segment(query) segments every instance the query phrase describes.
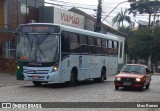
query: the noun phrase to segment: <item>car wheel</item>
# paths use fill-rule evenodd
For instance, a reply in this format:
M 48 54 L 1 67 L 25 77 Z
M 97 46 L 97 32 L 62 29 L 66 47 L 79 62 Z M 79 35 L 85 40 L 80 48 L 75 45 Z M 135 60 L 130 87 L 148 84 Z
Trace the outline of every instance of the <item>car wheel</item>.
M 146 89 L 149 89 L 150 85 L 150 84 L 149 82 L 146 86 Z
M 119 86 L 115 86 L 115 90 L 118 90 L 119 88 Z
M 41 82 L 39 81 L 32 81 L 35 86 L 41 86 Z
M 143 86 L 138 89 L 141 91 L 143 91 L 144 87 L 144 83 Z

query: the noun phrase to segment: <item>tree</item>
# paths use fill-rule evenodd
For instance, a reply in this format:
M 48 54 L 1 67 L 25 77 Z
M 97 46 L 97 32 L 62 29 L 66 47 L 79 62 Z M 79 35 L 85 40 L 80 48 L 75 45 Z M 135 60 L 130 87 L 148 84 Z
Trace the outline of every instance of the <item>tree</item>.
M 114 17 L 112 21 L 113 24 L 113 26 L 116 22 L 119 27 L 121 22 L 122 23 L 122 27 L 124 27 L 124 21 L 127 21 L 130 25 L 131 21 L 130 17 L 126 15 L 127 13 L 127 9 L 125 9 L 124 13 L 121 8 L 121 12 L 120 12 Z
M 153 46 L 153 58 L 152 59 L 153 63 L 157 63 L 155 62 L 160 61 L 160 25 L 158 25 L 154 27 L 153 33 L 154 37 Z
M 129 13 L 133 13 L 136 17 L 137 13 L 142 14 L 149 14 L 149 20 L 148 25 L 149 29 L 147 30 L 150 30 L 151 35 L 155 35 L 153 33 L 153 30 L 151 28 L 151 15 L 154 14 L 154 21 L 152 22 L 155 22 L 155 16 L 157 12 L 158 14 L 160 10 L 159 5 L 160 7 L 160 1 L 155 1 L 143 0 L 145 1 L 140 0 L 139 2 L 135 2 L 130 5 Z M 153 52 L 156 50 L 152 47 L 156 47 L 158 46 L 154 46 L 155 36 L 151 42 L 150 40 L 150 44 L 149 44 L 152 50 L 150 50 L 148 57 L 148 67 L 151 68 L 151 61 L 153 54 Z
M 125 27 L 127 26 L 120 26 L 122 27 L 118 27 L 118 31 L 119 31 L 127 35 L 129 34 L 129 32 L 133 29 L 129 26 Z
M 128 41 L 128 53 L 130 57 L 136 60 L 138 59 L 142 59 L 146 61 L 148 61 L 149 58 L 152 58 L 153 52 L 153 45 L 154 37 L 150 30 L 147 28 L 142 28 L 140 29 L 132 32 L 132 33 Z
M 123 27 L 118 27 L 118 31 L 119 31 L 127 35 L 125 38 L 126 40 L 125 41 L 124 54 L 124 59 L 125 59 L 124 63 L 127 63 L 127 59 L 128 51 L 128 36 L 132 28 L 129 26 L 128 27 L 122 26 Z
M 160 10 L 159 11 L 160 1 L 154 1 L 144 0 L 140 0 L 140 1 L 132 3 L 131 5 L 130 3 L 130 8 L 127 10 L 129 10 L 129 14 L 132 13 L 133 13 L 135 17 L 137 14 L 137 13 L 142 14 L 149 14 L 149 18 L 148 27 L 152 26 L 151 25 L 151 15 L 154 14 L 158 13 Z

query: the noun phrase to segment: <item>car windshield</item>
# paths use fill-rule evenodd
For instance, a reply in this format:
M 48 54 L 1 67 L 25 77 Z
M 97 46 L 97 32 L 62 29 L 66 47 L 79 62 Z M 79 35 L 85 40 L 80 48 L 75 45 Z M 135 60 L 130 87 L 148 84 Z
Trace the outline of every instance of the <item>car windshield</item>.
M 144 66 L 136 65 L 126 65 L 122 68 L 121 72 L 126 72 L 133 73 L 144 74 L 145 72 L 146 71 Z
M 22 33 L 24 34 L 19 34 L 19 36 L 17 36 L 17 43 L 16 52 L 16 56 L 18 60 L 22 60 L 30 62 L 41 62 L 39 63 L 48 62 L 57 62 L 59 58 L 58 41 L 59 35 L 47 34 L 48 33 L 40 34 L 34 34 Z

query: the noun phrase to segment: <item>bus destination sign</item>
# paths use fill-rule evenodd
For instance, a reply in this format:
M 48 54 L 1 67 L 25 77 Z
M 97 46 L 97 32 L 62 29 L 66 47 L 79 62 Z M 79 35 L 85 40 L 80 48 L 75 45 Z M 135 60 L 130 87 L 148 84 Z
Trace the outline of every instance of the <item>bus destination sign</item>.
M 60 27 L 59 26 L 49 25 L 22 25 L 24 26 L 20 26 L 19 30 L 20 32 L 29 33 L 60 33 Z

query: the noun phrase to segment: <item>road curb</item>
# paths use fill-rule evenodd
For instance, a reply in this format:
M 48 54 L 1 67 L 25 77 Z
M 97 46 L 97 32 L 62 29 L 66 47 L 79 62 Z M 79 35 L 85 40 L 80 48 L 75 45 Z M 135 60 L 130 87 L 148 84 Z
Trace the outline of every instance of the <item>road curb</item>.
M 9 84 L 5 85 L 4 83 L 4 85 L 0 85 L 0 87 L 5 87 L 10 86 L 23 85 L 31 85 L 31 84 L 19 83 L 15 84 Z

